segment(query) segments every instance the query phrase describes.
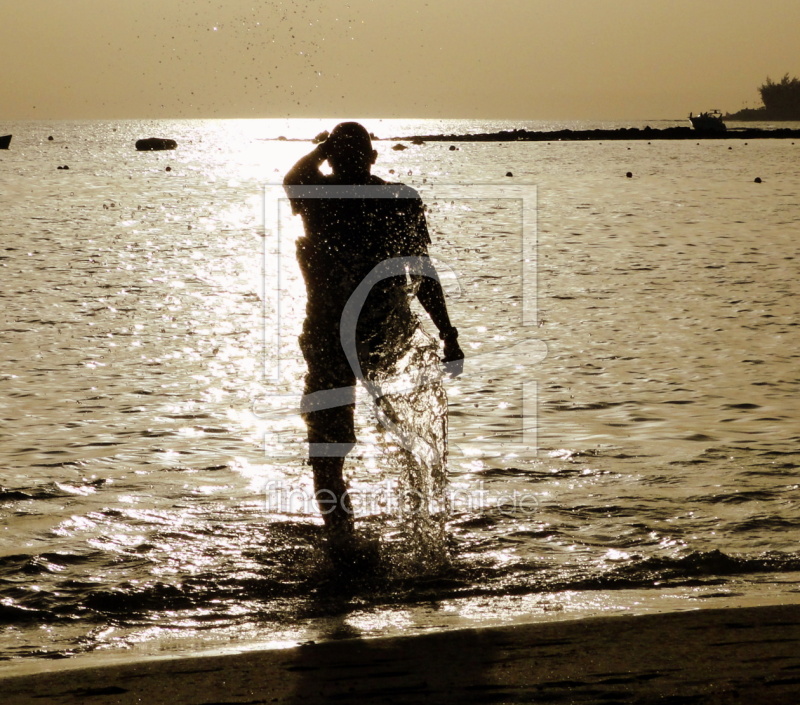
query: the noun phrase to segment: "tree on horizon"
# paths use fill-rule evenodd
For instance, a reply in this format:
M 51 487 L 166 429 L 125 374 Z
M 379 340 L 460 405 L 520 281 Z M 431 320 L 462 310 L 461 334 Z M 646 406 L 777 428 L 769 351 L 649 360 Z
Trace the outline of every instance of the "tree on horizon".
M 773 82 L 768 76 L 765 83 L 760 86 L 759 91 L 766 111 L 772 118 L 800 119 L 800 80 L 796 77 L 790 77 L 787 72 L 780 82 Z

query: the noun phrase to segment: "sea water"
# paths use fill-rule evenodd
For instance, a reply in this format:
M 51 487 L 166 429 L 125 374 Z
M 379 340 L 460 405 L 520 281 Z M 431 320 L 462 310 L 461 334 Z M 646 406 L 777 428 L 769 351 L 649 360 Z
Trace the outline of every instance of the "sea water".
M 10 150 L 0 153 L 0 347 L 0 653 L 13 664 L 16 660 L 124 650 L 175 651 L 421 631 L 522 619 L 798 600 L 800 468 L 798 290 L 800 195 L 799 146 L 788 140 L 402 143 L 381 139 L 376 174 L 417 187 L 426 202 L 434 257 L 467 358 L 464 375 L 443 381 L 449 404 L 447 560 L 380 572 L 346 591 L 328 579 L 297 408 L 304 370 L 295 338 L 302 322 L 304 295 L 292 250 L 302 225 L 274 200 L 284 173 L 334 121 L 120 121 L 7 123 L 0 131 L 14 134 Z M 357 444 L 346 465 L 362 530 L 381 539 L 390 557 L 402 555 L 404 522 L 397 502 L 400 471 L 389 462 L 368 394 L 360 391 Z M 366 126 L 380 138 L 507 129 L 582 129 L 615 125 L 370 120 Z M 148 136 L 172 137 L 180 144 L 174 152 L 137 153 L 132 143 Z

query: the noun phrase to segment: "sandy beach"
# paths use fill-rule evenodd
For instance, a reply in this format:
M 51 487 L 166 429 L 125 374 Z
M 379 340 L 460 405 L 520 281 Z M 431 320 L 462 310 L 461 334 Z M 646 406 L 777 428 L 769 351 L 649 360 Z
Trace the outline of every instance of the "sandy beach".
M 611 617 L 493 628 L 448 631 L 413 637 L 351 639 L 239 654 L 146 660 L 94 667 L 70 668 L 68 663 L 53 663 L 51 671 L 0 678 L 4 704 L 42 703 L 151 704 L 292 703 L 357 702 L 414 703 L 420 702 L 543 703 L 796 703 L 800 697 L 800 607 L 793 605 L 729 609 L 713 609 L 627 617 Z

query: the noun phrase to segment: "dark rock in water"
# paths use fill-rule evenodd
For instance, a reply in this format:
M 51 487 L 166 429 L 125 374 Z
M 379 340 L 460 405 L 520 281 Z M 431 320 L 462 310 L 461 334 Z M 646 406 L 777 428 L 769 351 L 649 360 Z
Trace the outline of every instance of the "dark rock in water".
M 401 151 L 407 149 L 406 145 L 400 144 L 396 144 L 391 148 L 396 151 Z
M 454 145 L 450 145 L 449 149 L 450 151 L 454 151 L 459 150 L 457 149 L 459 148 Z
M 506 173 L 506 177 L 513 177 L 513 173 L 510 171 Z
M 54 138 L 52 135 L 48 137 L 48 141 L 53 141 L 54 139 Z
M 757 177 L 754 179 L 754 183 L 762 183 L 762 179 L 759 177 Z
M 626 171 L 626 177 L 628 178 L 632 178 L 633 176 L 632 172 L 628 171 L 627 173 Z
M 176 141 L 171 139 L 151 137 L 143 139 L 137 140 L 135 144 L 136 149 L 140 151 L 155 151 L 176 149 L 177 145 Z
M 164 169 L 166 170 L 164 171 L 171 172 L 171 170 L 172 170 L 170 166 L 168 166 Z
M 5 135 L 0 137 L 0 149 L 8 149 L 13 135 Z

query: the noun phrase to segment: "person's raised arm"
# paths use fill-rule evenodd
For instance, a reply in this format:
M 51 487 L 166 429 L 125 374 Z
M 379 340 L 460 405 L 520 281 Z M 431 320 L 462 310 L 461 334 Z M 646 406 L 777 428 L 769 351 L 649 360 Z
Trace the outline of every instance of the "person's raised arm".
M 321 175 L 320 168 L 322 164 L 328 157 L 326 144 L 324 141 L 308 154 L 303 157 L 289 170 L 284 179 L 284 186 L 301 185 L 318 183 Z
M 458 330 L 451 324 L 442 288 L 439 279 L 428 275 L 420 277 L 419 287 L 417 291 L 417 298 L 439 331 L 439 336 L 444 344 L 444 351 L 443 362 L 448 363 L 464 359 L 464 355 L 458 343 Z M 454 370 L 455 375 L 459 374 L 461 370 L 457 366 Z

